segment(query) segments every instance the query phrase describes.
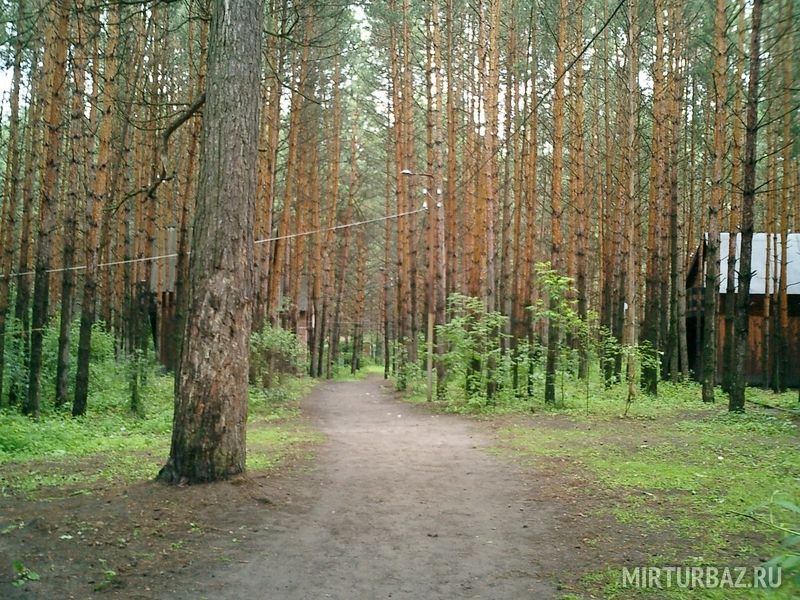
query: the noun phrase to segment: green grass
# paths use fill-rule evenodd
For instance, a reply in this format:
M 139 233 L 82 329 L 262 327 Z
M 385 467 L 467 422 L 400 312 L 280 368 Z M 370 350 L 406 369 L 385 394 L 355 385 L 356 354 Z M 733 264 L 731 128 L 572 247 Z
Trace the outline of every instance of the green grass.
M 688 551 L 698 564 L 731 564 L 731 541 L 744 534 L 764 540 L 755 548 L 743 540 L 737 550 L 753 557 L 778 554 L 780 534 L 771 528 L 740 515 L 765 502 L 776 490 L 796 504 L 800 498 L 800 461 L 797 454 L 798 428 L 794 420 L 782 414 L 770 414 L 756 408 L 745 414 L 728 414 L 723 407 L 701 405 L 692 399 L 675 399 L 666 394 L 659 397 L 660 411 L 652 399 L 642 399 L 636 418 L 614 419 L 612 410 L 596 410 L 605 406 L 601 401 L 592 403 L 597 412 L 588 416 L 566 408 L 563 417 L 546 418 L 537 423 L 500 429 L 500 437 L 511 451 L 534 462 L 554 457 L 567 460 L 575 472 L 582 473 L 618 495 L 618 501 L 606 511 L 619 522 L 639 529 L 679 536 L 687 546 L 675 549 L 681 564 L 686 564 Z M 665 590 L 651 597 L 682 598 L 695 597 L 722 598 L 791 598 L 797 588 L 762 593 L 751 590 Z M 628 598 L 634 591 L 616 589 L 621 579 L 617 570 L 587 573 L 586 585 L 592 589 L 602 588 L 604 598 Z M 677 564 L 674 560 L 655 564 Z
M 154 368 L 149 369 L 143 394 L 144 414 L 138 417 L 130 414 L 125 366 L 105 362 L 106 371 L 94 383 L 87 416 L 78 418 L 51 409 L 45 410 L 38 421 L 8 409 L 0 412 L 0 493 L 5 495 L 19 493 L 32 497 L 43 494 L 58 495 L 61 487 L 66 494 L 88 493 L 99 485 L 139 481 L 153 478 L 166 459 L 169 450 L 173 408 L 173 377 L 161 374 Z M 311 379 L 284 376 L 269 390 L 250 388 L 247 468 L 254 470 L 263 470 L 276 466 L 292 454 L 293 450 L 319 441 L 319 435 L 298 422 L 300 413 L 296 400 L 308 393 L 315 383 Z
M 247 451 L 247 469 L 254 471 L 263 470 L 275 467 L 294 455 L 296 450 L 305 448 L 312 444 L 320 444 L 323 440 L 322 435 L 308 427 L 293 425 L 288 427 L 279 426 L 263 428 L 252 428 L 248 431 L 247 440 L 248 444 Z
M 383 365 L 373 364 L 365 364 L 354 374 L 351 373 L 349 365 L 343 365 L 334 367 L 333 378 L 336 381 L 360 381 L 367 378 L 368 376 L 378 374 L 383 376 L 384 370 Z

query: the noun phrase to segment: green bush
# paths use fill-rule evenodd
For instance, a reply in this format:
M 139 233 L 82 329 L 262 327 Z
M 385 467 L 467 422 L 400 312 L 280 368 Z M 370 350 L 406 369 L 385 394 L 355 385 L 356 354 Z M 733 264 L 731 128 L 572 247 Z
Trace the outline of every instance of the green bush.
M 261 330 L 252 334 L 250 340 L 250 383 L 258 384 L 265 388 L 271 387 L 274 378 L 283 374 L 296 374 L 304 369 L 303 361 L 304 353 L 294 333 L 280 328 L 265 324 Z

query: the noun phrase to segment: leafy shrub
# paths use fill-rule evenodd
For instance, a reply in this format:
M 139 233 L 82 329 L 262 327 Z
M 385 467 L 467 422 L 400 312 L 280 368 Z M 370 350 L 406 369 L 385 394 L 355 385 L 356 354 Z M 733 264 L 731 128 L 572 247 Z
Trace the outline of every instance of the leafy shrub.
M 304 368 L 303 361 L 304 353 L 294 333 L 280 328 L 265 324 L 261 330 L 252 334 L 250 341 L 250 379 L 251 383 L 260 385 L 265 388 L 271 387 L 273 378 L 282 374 L 296 374 Z
M 781 532 L 783 536 L 781 544 L 783 549 L 780 553 L 765 563 L 764 567 L 780 568 L 784 579 L 791 579 L 795 584 L 800 585 L 800 506 L 780 492 L 775 492 L 768 503 L 751 509 L 749 515 L 753 518 L 768 525 L 776 530 Z M 758 513 L 767 513 L 766 517 L 760 517 Z
M 488 311 L 480 299 L 453 293 L 448 300 L 448 307 L 452 318 L 445 324 L 437 327 L 437 335 L 446 343 L 449 350 L 443 357 L 451 381 L 457 382 L 459 388 L 465 391 L 468 405 L 472 408 L 477 409 L 497 401 L 493 394 L 499 389 L 505 387 L 511 371 L 508 355 L 503 355 L 502 340 L 508 336 L 502 332 L 508 318 L 497 311 Z

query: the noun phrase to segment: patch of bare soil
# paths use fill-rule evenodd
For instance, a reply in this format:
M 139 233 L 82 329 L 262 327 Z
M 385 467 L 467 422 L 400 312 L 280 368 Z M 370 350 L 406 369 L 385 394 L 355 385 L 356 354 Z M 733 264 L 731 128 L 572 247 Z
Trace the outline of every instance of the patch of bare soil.
M 167 583 L 177 576 L 202 577 L 221 564 L 233 562 L 246 551 L 253 537 L 259 534 L 262 513 L 285 496 L 281 481 L 304 464 L 300 456 L 267 474 L 257 472 L 231 481 L 201 486 L 171 487 L 149 481 L 126 485 L 111 485 L 106 482 L 49 488 L 38 491 L 33 499 L 19 495 L 0 497 L 0 598 L 86 599 L 96 594 L 124 598 L 165 598 Z M 20 579 L 12 566 L 15 561 L 39 576 L 37 580 Z M 75 471 L 80 473 L 81 465 L 75 464 Z

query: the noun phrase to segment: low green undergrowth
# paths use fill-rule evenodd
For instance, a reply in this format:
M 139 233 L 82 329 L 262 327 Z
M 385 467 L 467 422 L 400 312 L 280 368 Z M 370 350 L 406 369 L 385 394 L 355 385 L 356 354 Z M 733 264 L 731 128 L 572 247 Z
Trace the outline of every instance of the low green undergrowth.
M 502 428 L 499 434 L 506 450 L 535 464 L 556 459 L 563 468 L 587 479 L 613 499 L 600 511 L 624 525 L 652 533 L 665 540 L 651 566 L 684 565 L 758 565 L 761 560 L 788 552 L 780 543 L 786 531 L 797 531 L 798 517 L 786 508 L 800 504 L 800 460 L 796 454 L 799 440 L 797 421 L 783 412 L 754 409 L 745 414 L 728 414 L 723 406 L 709 407 L 678 397 L 671 399 L 661 398 L 661 411 L 655 405 L 635 418 L 611 418 L 608 411 L 587 417 L 585 413 L 528 417 L 524 423 Z M 613 568 L 586 573 L 584 587 L 607 598 L 652 597 L 681 598 L 792 598 L 800 589 L 786 569 L 784 586 L 776 592 L 757 592 L 753 590 L 635 590 L 619 588 L 621 569 Z M 786 566 L 794 565 L 790 549 Z
M 97 393 L 89 416 L 75 418 L 57 411 L 45 411 L 37 421 L 11 410 L 0 411 L 0 494 L 20 493 L 30 494 L 51 488 L 68 487 L 68 493 L 83 493 L 99 485 L 149 479 L 155 476 L 168 455 L 172 424 L 173 400 L 173 378 L 153 367 L 146 379 L 146 386 L 142 394 L 144 409 L 141 416 L 131 415 L 127 393 L 115 393 L 117 379 L 105 373 L 111 382 L 107 396 Z M 289 453 L 292 447 L 315 442 L 318 438 L 315 433 L 298 422 L 300 412 L 296 401 L 310 390 L 315 383 L 307 378 L 284 376 L 270 389 L 250 388 L 249 400 L 248 469 L 259 470 L 278 465 Z M 118 377 L 125 378 L 121 370 Z M 123 384 L 118 389 L 127 390 Z

